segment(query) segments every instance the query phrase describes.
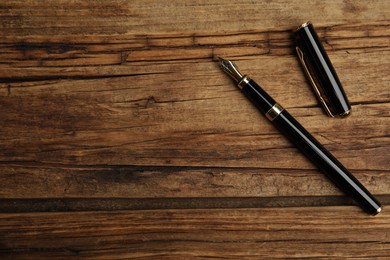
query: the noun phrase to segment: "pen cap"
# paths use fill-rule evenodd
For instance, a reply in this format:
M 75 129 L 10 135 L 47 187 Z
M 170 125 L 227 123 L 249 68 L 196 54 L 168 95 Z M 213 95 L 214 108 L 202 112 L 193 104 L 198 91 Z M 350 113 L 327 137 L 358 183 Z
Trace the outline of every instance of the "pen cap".
M 296 48 L 298 56 L 319 100 L 329 116 L 333 117 L 336 116 L 346 116 L 350 114 L 351 108 L 345 93 L 333 66 L 311 23 L 307 22 L 298 27 L 295 33 L 298 46 Z

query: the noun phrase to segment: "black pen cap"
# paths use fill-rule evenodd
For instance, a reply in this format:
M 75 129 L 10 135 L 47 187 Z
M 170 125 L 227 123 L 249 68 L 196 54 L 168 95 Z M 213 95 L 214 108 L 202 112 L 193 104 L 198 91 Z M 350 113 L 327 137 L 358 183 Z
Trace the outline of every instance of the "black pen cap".
M 323 106 L 328 115 L 332 117 L 337 116 L 346 116 L 350 114 L 351 107 L 335 70 L 323 46 L 320 41 L 318 36 L 314 29 L 313 25 L 309 22 L 306 22 L 296 29 L 295 34 L 297 45 L 296 49 L 299 59 L 302 64 L 306 74 L 309 79 L 319 100 Z

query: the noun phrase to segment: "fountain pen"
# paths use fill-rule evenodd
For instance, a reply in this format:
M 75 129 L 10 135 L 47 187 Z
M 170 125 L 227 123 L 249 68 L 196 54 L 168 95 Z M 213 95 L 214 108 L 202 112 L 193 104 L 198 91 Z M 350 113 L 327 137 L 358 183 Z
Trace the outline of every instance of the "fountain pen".
M 302 151 L 311 162 L 315 165 L 332 181 L 346 194 L 353 198 L 366 212 L 372 215 L 378 214 L 381 210 L 381 205 L 375 197 L 326 149 L 296 120 L 280 105 L 259 86 L 256 82 L 240 72 L 235 64 L 228 60 L 219 57 L 220 64 L 222 68 L 234 81 L 237 85 L 267 118 L 295 145 Z

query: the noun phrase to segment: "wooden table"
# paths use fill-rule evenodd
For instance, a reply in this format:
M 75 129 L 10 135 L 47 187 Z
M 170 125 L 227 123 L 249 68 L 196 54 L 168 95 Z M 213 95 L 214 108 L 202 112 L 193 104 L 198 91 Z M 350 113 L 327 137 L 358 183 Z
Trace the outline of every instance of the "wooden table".
M 234 60 L 239 67 L 257 81 L 330 150 L 384 204 L 390 204 L 390 94 L 390 1 L 214 1 L 29 1 L 1 1 L 0 6 L 0 117 L 1 121 L 0 136 L 0 255 L 2 259 L 87 258 L 91 259 L 150 258 L 158 259 L 223 258 L 241 259 L 294 258 L 377 258 L 388 259 L 390 252 L 390 213 L 386 208 L 376 217 L 368 216 L 329 181 L 258 112 L 218 67 L 215 57 L 219 55 Z M 352 115 L 345 119 L 333 119 L 326 116 L 315 97 L 294 52 L 293 28 L 309 19 L 312 21 L 339 75 L 352 106 Z

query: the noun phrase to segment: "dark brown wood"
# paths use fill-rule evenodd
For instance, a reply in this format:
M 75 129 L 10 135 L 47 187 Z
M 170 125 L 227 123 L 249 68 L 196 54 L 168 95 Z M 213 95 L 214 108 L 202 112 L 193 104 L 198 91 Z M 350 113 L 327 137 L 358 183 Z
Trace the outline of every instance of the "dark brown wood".
M 225 258 L 237 259 L 302 258 L 332 259 L 337 258 L 369 258 L 386 259 L 390 253 L 389 240 L 390 218 L 386 208 L 390 201 L 390 97 L 389 93 L 390 49 L 389 1 L 377 1 L 222 1 L 33 1 L 9 0 L 0 2 L 0 258 L 63 258 L 117 259 L 122 258 L 156 259 Z M 336 188 L 256 110 L 221 71 L 215 59 L 218 55 L 232 59 L 292 114 L 374 194 L 385 204 L 383 212 L 375 218 L 367 216 Z M 326 116 L 317 101 L 296 56 L 292 30 L 307 19 L 312 21 L 344 87 L 352 106 L 352 115 L 345 119 L 333 119 Z
M 31 164 L 27 166 L 20 166 L 6 165 L 0 168 L 4 180 L 0 184 L 1 197 L 10 199 L 47 198 L 79 198 L 81 193 L 83 198 L 169 198 L 176 197 L 180 198 L 193 197 L 201 198 L 236 197 L 272 197 L 279 196 L 283 197 L 306 196 L 338 196 L 342 193 L 317 170 L 293 169 L 236 168 L 208 167 L 178 167 L 112 166 L 71 166 Z M 388 172 L 378 171 L 359 171 L 354 172 L 356 177 L 375 194 L 388 195 L 388 191 L 390 179 Z
M 135 258 L 205 258 L 209 257 L 234 259 L 241 258 L 337 258 L 360 257 L 385 259 L 390 253 L 390 245 L 386 242 L 390 231 L 388 223 L 389 215 L 386 211 L 376 217 L 367 217 L 357 207 L 324 207 L 252 209 L 165 210 L 98 212 L 54 213 L 0 214 L 0 231 L 3 235 L 2 246 L 9 249 L 3 250 L 0 254 L 17 258 L 63 257 L 68 259 L 79 258 L 108 258 L 112 259 Z

